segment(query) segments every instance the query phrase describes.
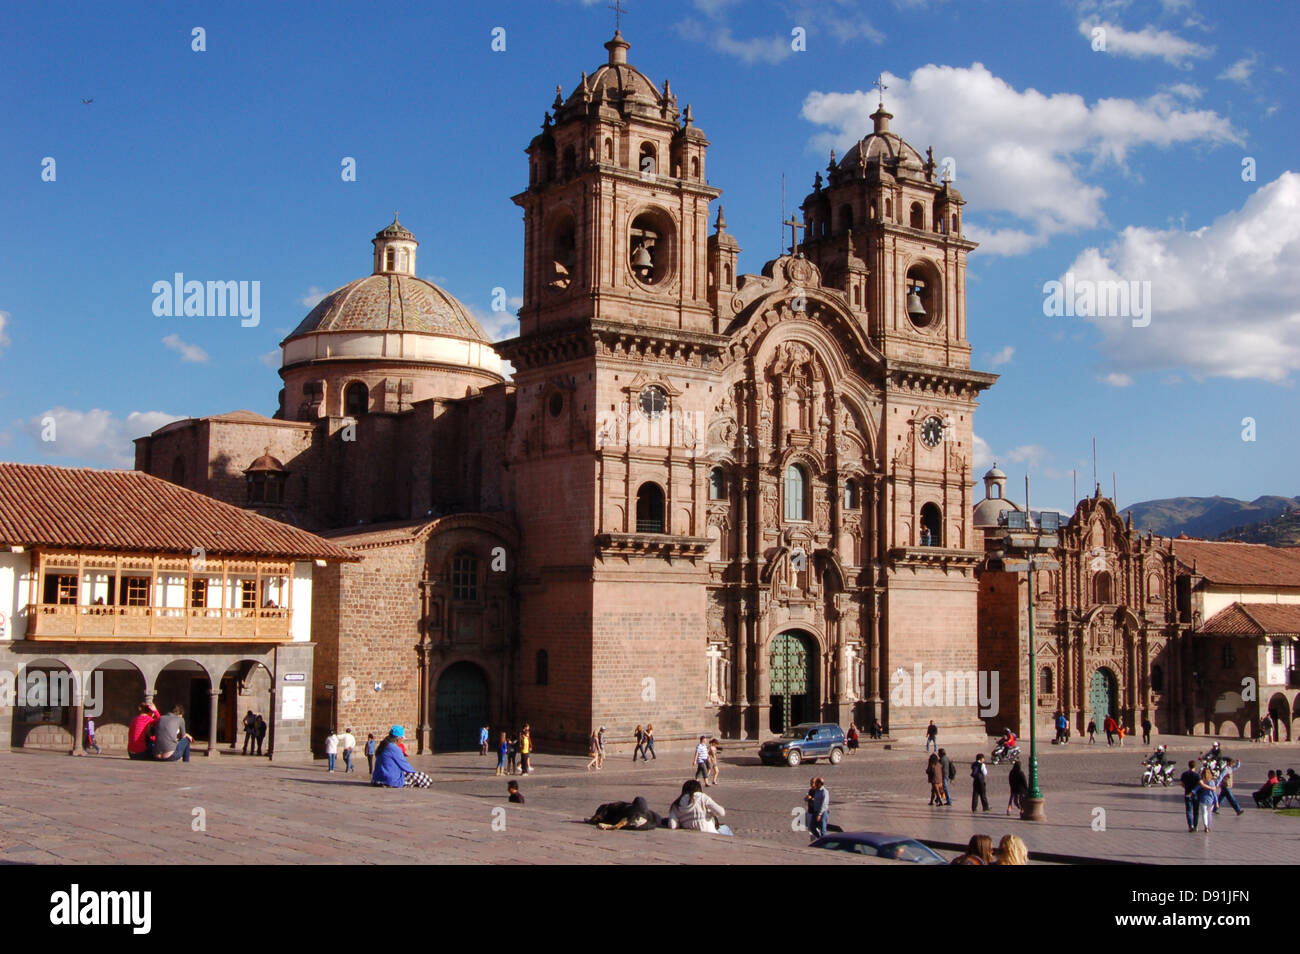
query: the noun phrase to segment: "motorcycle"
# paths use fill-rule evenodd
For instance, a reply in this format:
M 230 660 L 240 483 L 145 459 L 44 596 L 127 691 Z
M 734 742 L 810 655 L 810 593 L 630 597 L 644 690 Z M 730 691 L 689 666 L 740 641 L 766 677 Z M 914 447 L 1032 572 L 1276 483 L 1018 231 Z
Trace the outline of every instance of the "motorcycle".
M 1221 755 L 1217 756 L 1201 756 L 1200 763 L 1202 770 L 1208 768 L 1211 773 L 1213 781 L 1217 782 L 1227 764 L 1227 759 Z
M 1014 762 L 1020 759 L 1021 751 L 1019 746 L 1013 746 L 1008 749 L 1005 745 L 999 743 L 992 752 L 991 759 L 991 764 L 998 764 L 1002 762 Z
M 1172 762 L 1162 765 L 1157 761 L 1150 758 L 1142 762 L 1143 770 L 1141 782 L 1143 787 L 1149 787 L 1158 784 L 1168 787 L 1174 780 L 1174 773 L 1176 766 Z

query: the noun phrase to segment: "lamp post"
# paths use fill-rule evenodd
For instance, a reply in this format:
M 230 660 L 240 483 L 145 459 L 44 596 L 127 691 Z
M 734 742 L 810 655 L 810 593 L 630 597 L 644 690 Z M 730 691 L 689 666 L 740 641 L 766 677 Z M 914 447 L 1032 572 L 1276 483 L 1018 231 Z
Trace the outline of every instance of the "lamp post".
M 1036 663 L 1035 596 L 1033 579 L 1035 569 L 1050 570 L 1059 569 L 1059 563 L 1045 554 L 1059 545 L 1059 513 L 1043 512 L 1036 527 L 1030 513 L 1030 494 L 1029 479 L 1026 475 L 1026 504 L 1024 513 L 1009 511 L 1003 514 L 1003 521 L 1008 531 L 1002 541 L 1003 558 L 1001 567 L 1008 572 L 1027 572 L 1028 608 L 1030 757 L 1029 792 L 1020 816 L 1025 820 L 1044 820 L 1044 799 L 1039 782 L 1037 747 L 1036 701 L 1038 689 L 1038 672 Z

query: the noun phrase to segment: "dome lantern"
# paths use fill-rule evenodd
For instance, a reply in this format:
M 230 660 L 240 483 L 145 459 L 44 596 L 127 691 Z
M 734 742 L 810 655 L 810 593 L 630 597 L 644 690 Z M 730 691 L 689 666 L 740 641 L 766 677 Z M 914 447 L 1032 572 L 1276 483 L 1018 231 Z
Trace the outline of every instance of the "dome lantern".
M 416 249 L 419 243 L 411 232 L 401 225 L 395 211 L 393 223 L 376 233 L 372 242 L 374 249 L 374 274 L 397 274 L 414 276 Z

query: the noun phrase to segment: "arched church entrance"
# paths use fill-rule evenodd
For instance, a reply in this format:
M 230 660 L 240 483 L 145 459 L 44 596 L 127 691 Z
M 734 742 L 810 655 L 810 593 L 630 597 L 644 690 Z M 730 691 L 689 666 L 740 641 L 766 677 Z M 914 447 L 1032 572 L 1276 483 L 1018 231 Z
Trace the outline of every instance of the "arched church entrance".
M 1107 715 L 1118 717 L 1118 684 L 1116 676 L 1110 669 L 1103 667 L 1096 670 L 1092 676 L 1089 693 L 1089 718 L 1095 721 L 1100 731 Z
M 447 668 L 438 679 L 435 698 L 434 729 L 434 752 L 474 750 L 478 748 L 479 729 L 489 723 L 489 697 L 487 676 L 480 667 L 470 662 L 458 662 Z
M 815 642 L 808 634 L 791 630 L 779 634 L 771 641 L 769 662 L 770 682 L 770 730 L 775 733 L 781 733 L 791 726 L 817 719 L 817 655 Z

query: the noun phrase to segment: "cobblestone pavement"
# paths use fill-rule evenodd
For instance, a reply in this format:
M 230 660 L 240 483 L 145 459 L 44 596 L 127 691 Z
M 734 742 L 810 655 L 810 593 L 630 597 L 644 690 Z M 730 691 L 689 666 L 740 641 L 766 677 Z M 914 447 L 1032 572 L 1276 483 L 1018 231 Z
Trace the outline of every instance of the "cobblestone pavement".
M 602 832 L 580 822 L 601 802 L 644 796 L 655 810 L 664 811 L 691 772 L 690 751 L 661 751 L 658 761 L 633 764 L 627 754 L 608 757 L 604 770 L 587 772 L 585 757 L 536 755 L 534 775 L 519 779 L 528 804 L 508 805 L 492 759 L 472 753 L 414 758 L 414 764 L 435 776 L 434 790 L 381 791 L 364 784 L 364 775 L 329 774 L 323 764 L 287 764 L 237 756 L 197 757 L 189 764 L 143 764 L 109 756 L 77 758 L 42 752 L 0 752 L 0 860 L 21 863 L 207 863 L 218 864 L 349 863 L 862 863 L 862 858 L 806 849 L 807 835 L 794 827 L 810 775 L 823 774 L 832 793 L 832 821 L 848 830 L 878 830 L 961 844 L 974 833 L 1019 834 L 1033 851 L 1164 864 L 1292 863 L 1300 819 L 1255 809 L 1249 795 L 1270 767 L 1300 767 L 1300 746 L 1233 742 L 1224 746 L 1245 763 L 1238 791 L 1246 813 L 1237 818 L 1225 806 L 1210 836 L 1186 832 L 1180 788 L 1142 789 L 1138 783 L 1144 748 L 1079 744 L 1039 749 L 1048 820 L 1036 824 L 1005 816 L 1007 767 L 990 767 L 990 813 L 971 816 L 966 768 L 977 747 L 953 746 L 959 769 L 951 807 L 928 808 L 923 751 L 868 749 L 833 767 L 822 762 L 793 769 L 758 765 L 754 745 L 728 743 L 719 785 L 707 791 L 724 806 L 736 839 L 683 832 Z M 1207 747 L 1205 739 L 1163 738 L 1181 762 Z

